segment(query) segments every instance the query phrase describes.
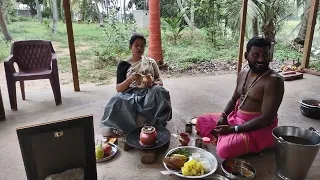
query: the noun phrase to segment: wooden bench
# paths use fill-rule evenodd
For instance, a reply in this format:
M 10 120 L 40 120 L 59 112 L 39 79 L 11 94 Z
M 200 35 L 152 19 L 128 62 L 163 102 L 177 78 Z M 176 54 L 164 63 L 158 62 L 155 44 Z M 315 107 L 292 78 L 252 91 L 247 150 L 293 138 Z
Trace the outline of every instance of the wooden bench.
M 279 74 L 283 77 L 284 81 L 290 81 L 303 78 L 303 73 L 293 71 L 289 71 L 287 72 L 283 72 Z

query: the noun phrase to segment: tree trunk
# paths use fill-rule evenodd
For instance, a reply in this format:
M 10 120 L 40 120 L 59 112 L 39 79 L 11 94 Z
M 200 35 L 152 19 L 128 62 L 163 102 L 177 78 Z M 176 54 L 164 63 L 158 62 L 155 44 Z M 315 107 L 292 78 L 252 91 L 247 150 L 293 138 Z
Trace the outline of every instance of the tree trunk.
M 7 28 L 7 26 L 5 18 L 2 7 L 0 7 L 0 23 L 1 29 L 3 33 L 4 37 L 5 40 L 10 41 L 12 40 L 12 37 L 9 32 Z
M 96 10 L 98 14 L 99 21 L 99 25 L 100 27 L 104 27 L 103 17 L 102 14 L 99 9 L 98 4 L 98 0 L 95 1 L 96 6 Z
M 47 0 L 43 0 L 43 8 L 45 9 L 48 5 L 48 4 Z
M 256 18 L 255 16 L 252 20 L 252 27 L 253 37 L 255 37 L 259 35 L 258 22 L 257 16 Z
M 275 42 L 275 29 L 276 31 L 274 23 L 272 20 L 270 20 L 266 22 L 263 22 L 263 25 L 261 30 L 263 33 L 264 37 L 268 40 L 272 42 Z
M 308 21 L 309 9 L 308 7 L 304 12 L 303 18 L 300 24 L 301 24 L 298 35 L 297 36 L 294 40 L 294 44 L 297 44 L 304 45 L 304 44 L 306 33 Z
M 39 3 L 39 0 L 35 0 L 37 13 L 37 17 L 39 22 L 42 23 L 42 16 Z
M 82 17 L 81 18 L 83 22 L 85 22 L 87 18 L 86 10 L 87 6 L 87 5 L 85 0 L 82 0 L 81 5 L 81 11 L 80 9 Z
M 57 0 L 52 0 L 52 9 L 53 23 L 52 32 L 55 33 L 57 32 L 57 28 L 58 16 L 57 4 Z
M 127 23 L 127 19 L 126 10 L 126 3 L 125 5 L 126 0 L 123 0 L 123 6 L 124 14 L 123 12 L 124 18 L 124 22 Z
M 192 26 L 191 28 L 193 29 L 195 27 L 194 18 L 194 13 L 195 9 L 194 0 L 191 0 L 191 13 L 190 11 L 191 15 L 190 13 Z
M 149 57 L 150 57 L 156 60 L 159 64 L 163 64 L 163 57 L 161 40 L 161 36 L 160 19 L 160 0 L 151 0 L 153 1 L 149 1 L 149 10 L 150 14 L 149 19 Z
M 64 11 L 63 4 L 63 0 L 60 0 L 60 14 L 61 20 L 65 21 L 64 20 Z

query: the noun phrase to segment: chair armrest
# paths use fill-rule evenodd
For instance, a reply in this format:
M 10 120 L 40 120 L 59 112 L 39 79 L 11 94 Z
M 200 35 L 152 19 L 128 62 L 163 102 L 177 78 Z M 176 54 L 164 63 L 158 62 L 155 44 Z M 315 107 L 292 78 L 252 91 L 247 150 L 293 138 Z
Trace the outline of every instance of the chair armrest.
M 52 56 L 51 67 L 53 71 L 58 71 L 57 62 L 57 57 L 55 53 L 52 53 Z
M 14 60 L 13 55 L 9 55 L 4 61 L 4 65 L 6 73 L 7 75 L 7 73 L 12 74 L 14 74 L 16 71 L 13 64 L 14 64 L 15 61 Z
M 56 60 L 57 62 L 57 57 L 56 53 L 52 53 L 52 60 Z

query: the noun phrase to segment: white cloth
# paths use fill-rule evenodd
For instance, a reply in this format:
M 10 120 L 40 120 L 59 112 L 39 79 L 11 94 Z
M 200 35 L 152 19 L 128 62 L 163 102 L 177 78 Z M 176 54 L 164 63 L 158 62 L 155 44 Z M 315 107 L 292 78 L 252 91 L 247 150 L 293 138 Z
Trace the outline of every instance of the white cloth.
M 61 173 L 50 175 L 44 180 L 84 180 L 84 170 L 81 168 L 75 168 L 77 169 L 72 169 L 65 171 Z

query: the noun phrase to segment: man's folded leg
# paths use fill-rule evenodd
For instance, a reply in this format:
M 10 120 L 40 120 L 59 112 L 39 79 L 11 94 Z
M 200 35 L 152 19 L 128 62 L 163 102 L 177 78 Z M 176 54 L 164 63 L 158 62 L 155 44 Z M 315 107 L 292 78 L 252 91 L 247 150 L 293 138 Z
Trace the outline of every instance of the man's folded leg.
M 231 133 L 233 134 L 221 135 L 219 136 L 217 144 L 217 153 L 222 159 L 226 159 L 238 157 L 239 156 L 250 152 L 250 142 L 248 137 L 243 133 Z

